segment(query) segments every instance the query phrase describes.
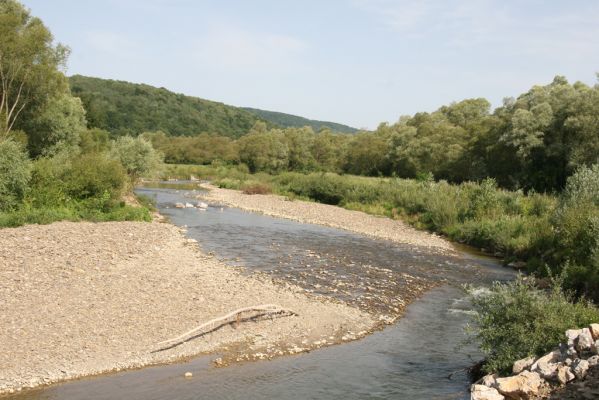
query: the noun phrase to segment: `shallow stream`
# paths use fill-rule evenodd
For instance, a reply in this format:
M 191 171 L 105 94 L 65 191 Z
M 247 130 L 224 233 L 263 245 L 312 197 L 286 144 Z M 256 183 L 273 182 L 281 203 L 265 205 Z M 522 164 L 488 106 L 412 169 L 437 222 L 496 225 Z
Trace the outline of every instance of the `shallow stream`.
M 440 255 L 418 247 L 371 239 L 341 230 L 280 219 L 211 204 L 206 211 L 190 208 L 174 208 L 176 202 L 197 202 L 198 190 L 157 189 L 139 188 L 137 192 L 155 199 L 160 212 L 176 225 L 188 227 L 188 237 L 197 239 L 203 250 L 230 264 L 242 266 L 249 272 L 258 271 L 271 275 L 275 280 L 299 285 L 307 291 L 335 297 L 380 316 L 391 318 L 404 314 L 396 323 L 361 340 L 308 353 L 261 362 L 243 363 L 224 368 L 214 368 L 209 361 L 214 357 L 200 357 L 186 363 L 148 368 L 71 382 L 24 394 L 15 398 L 28 399 L 227 399 L 467 399 L 469 382 L 464 369 L 480 359 L 481 355 L 474 345 L 462 345 L 465 325 L 468 321 L 468 305 L 460 285 L 466 283 L 481 285 L 513 278 L 513 273 L 492 259 L 464 252 L 457 256 Z M 414 301 L 418 287 L 435 287 Z M 193 379 L 182 378 L 185 371 L 193 371 Z

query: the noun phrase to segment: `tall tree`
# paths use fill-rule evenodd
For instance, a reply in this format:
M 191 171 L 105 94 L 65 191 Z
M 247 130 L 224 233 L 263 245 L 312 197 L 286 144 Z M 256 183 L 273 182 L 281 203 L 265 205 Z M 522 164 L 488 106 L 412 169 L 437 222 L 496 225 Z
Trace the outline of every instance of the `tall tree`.
M 16 0 L 0 0 L 0 139 L 7 137 L 11 130 L 19 125 L 19 121 L 25 119 L 25 115 L 31 115 L 43 107 L 51 96 L 67 88 L 67 82 L 60 70 L 64 67 L 69 52 L 68 48 L 59 44 L 54 45 L 52 35 L 39 18 L 32 17 L 26 8 Z

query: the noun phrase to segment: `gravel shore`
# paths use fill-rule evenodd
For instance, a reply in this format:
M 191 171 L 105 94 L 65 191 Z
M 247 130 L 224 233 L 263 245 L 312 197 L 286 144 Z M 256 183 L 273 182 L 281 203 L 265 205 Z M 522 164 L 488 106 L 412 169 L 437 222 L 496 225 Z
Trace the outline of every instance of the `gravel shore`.
M 316 296 L 308 296 L 298 287 L 275 285 L 268 278 L 257 275 L 248 276 L 201 253 L 196 244 L 184 237 L 179 228 L 169 224 L 124 222 L 106 223 L 79 223 L 62 222 L 44 226 L 35 225 L 0 230 L 0 393 L 11 393 L 22 389 L 89 375 L 152 364 L 171 362 L 190 356 L 206 353 L 224 354 L 222 362 L 270 357 L 301 352 L 365 335 L 376 324 L 372 316 L 357 309 Z M 299 316 L 283 316 L 241 323 L 236 327 L 229 325 L 170 349 L 159 351 L 156 343 L 176 336 L 206 321 L 242 307 L 267 303 L 274 303 L 294 311 Z M 211 196 L 244 200 L 233 192 L 214 191 Z M 442 239 L 430 237 L 430 242 L 445 249 Z M 292 214 L 301 203 L 285 202 Z M 284 200 L 273 197 L 267 204 L 275 204 Z
M 295 200 L 289 201 L 286 197 L 275 195 L 249 195 L 236 190 L 222 189 L 209 184 L 201 184 L 202 187 L 210 191 L 200 196 L 209 201 L 235 207 L 276 217 L 289 219 L 305 223 L 318 224 L 345 230 L 369 236 L 375 238 L 388 240 L 398 243 L 404 243 L 428 248 L 433 251 L 448 253 L 455 253 L 455 249 L 451 242 L 437 235 L 418 230 L 400 221 L 384 217 L 378 217 L 358 211 L 347 210 L 340 207 L 318 203 Z

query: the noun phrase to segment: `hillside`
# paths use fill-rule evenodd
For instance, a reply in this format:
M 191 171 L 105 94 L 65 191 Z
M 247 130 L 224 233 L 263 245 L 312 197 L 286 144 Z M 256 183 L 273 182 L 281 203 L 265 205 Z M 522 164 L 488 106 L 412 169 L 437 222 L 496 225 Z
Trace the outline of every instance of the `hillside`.
M 242 108 L 269 122 L 282 127 L 299 127 L 310 126 L 317 132 L 323 128 L 328 128 L 334 131 L 342 133 L 354 133 L 358 131 L 358 129 L 345 125 L 337 123 L 326 121 L 313 120 L 298 116 L 279 112 L 269 111 L 246 107 Z
M 89 126 L 105 129 L 116 135 L 137 135 L 145 131 L 163 131 L 174 136 L 193 136 L 203 133 L 215 134 L 236 138 L 246 134 L 256 121 L 263 120 L 269 123 L 269 127 L 310 126 L 317 130 L 324 126 L 339 132 L 354 132 L 354 129 L 344 125 L 327 122 L 315 121 L 292 115 L 254 109 L 244 109 L 216 102 L 172 92 L 164 88 L 158 88 L 144 84 L 74 75 L 69 78 L 72 93 L 81 99 L 84 105 Z

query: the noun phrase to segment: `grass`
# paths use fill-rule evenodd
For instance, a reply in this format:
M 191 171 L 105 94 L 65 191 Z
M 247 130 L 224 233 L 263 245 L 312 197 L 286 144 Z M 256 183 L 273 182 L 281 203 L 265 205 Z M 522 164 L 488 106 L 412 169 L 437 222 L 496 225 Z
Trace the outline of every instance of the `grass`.
M 79 204 L 60 206 L 36 208 L 25 205 L 16 210 L 8 212 L 0 212 L 0 228 L 7 227 L 16 227 L 28 224 L 48 224 L 58 221 L 91 221 L 95 222 L 116 221 L 151 221 L 151 216 L 148 207 L 136 207 L 127 205 L 122 203 L 118 203 L 108 208 L 94 208 Z

